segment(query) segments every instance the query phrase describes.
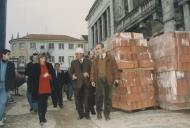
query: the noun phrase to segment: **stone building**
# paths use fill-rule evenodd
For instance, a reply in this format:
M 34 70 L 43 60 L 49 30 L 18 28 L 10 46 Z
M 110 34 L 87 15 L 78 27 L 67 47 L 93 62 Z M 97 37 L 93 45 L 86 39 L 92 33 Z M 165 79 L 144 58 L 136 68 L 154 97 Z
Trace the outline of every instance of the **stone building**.
M 89 13 L 86 19 L 90 25 L 88 27 L 89 31 L 89 45 L 93 47 L 95 43 L 104 41 L 110 36 L 114 33 L 119 32 L 138 32 L 143 33 L 146 38 L 149 38 L 161 34 L 165 32 L 174 31 L 190 31 L 190 0 L 96 0 Z M 103 20 L 105 10 L 108 6 L 109 10 L 110 16 L 110 21 L 105 22 L 112 24 L 107 28 L 111 29 L 109 36 L 104 36 L 104 29 L 105 31 L 104 24 Z M 97 24 L 101 23 L 101 25 Z M 98 32 L 95 30 L 99 30 Z
M 113 5 L 112 0 L 96 0 L 92 7 L 91 8 L 87 17 L 86 18 L 87 22 L 88 20 L 88 33 L 89 39 L 88 37 L 90 44 L 89 42 L 89 47 L 90 49 L 94 47 L 95 46 L 97 42 L 101 42 L 104 41 L 114 33 L 114 20 L 113 9 Z

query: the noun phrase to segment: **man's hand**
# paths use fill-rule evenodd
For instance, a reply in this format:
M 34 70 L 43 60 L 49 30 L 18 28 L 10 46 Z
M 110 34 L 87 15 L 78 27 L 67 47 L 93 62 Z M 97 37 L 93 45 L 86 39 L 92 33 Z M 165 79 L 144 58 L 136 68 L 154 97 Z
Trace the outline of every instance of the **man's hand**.
M 73 73 L 72 79 L 75 80 L 77 79 L 77 76 L 74 74 Z
M 85 73 L 83 73 L 84 78 L 85 77 L 89 77 L 89 75 L 86 71 Z
M 49 73 L 47 72 L 42 76 L 45 78 L 47 78 L 49 75 Z
M 93 87 L 97 87 L 96 86 L 95 82 L 91 82 L 91 84 Z

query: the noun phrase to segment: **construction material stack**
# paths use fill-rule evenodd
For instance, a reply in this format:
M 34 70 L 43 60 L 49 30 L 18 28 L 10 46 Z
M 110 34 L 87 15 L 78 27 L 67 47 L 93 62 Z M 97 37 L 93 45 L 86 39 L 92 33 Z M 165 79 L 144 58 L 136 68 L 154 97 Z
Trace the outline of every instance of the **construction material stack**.
M 163 108 L 169 110 L 177 110 L 190 108 L 190 33 L 188 32 L 169 32 L 171 33 L 166 33 L 164 34 L 154 38 L 149 41 L 149 44 L 152 48 L 153 53 L 153 57 L 155 61 L 156 72 L 157 78 L 157 82 L 159 97 L 159 105 Z
M 120 76 L 121 80 L 119 86 L 113 90 L 113 107 L 119 109 L 129 111 L 140 109 L 142 109 L 152 107 L 156 105 L 155 100 L 155 88 L 154 83 L 155 83 L 153 75 L 154 65 L 154 63 L 151 56 L 151 52 L 148 46 L 147 41 L 148 40 L 144 39 L 142 34 L 138 33 L 117 33 L 109 40 L 111 41 L 107 44 L 107 48 L 108 52 L 114 56 L 115 56 L 118 66 L 118 67 L 121 72 Z

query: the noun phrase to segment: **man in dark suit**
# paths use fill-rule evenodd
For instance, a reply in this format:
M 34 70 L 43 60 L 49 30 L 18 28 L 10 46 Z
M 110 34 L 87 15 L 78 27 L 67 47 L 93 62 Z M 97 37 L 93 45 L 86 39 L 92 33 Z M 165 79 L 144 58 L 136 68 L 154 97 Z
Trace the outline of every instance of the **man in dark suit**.
M 63 91 L 64 76 L 64 72 L 60 69 L 60 64 L 58 63 L 56 63 L 54 67 L 56 75 L 55 86 L 54 90 L 52 92 L 52 99 L 54 107 L 57 107 L 57 103 L 61 109 L 62 107 L 63 109 L 63 93 L 62 95 Z
M 2 58 L 0 60 L 0 126 L 3 126 L 4 125 L 5 115 L 6 104 L 8 99 L 8 91 L 13 90 L 15 87 L 15 67 L 14 63 L 13 63 L 9 61 L 11 52 L 10 50 L 4 49 L 2 52 Z
M 73 82 L 75 97 L 76 108 L 78 112 L 79 116 L 79 119 L 83 119 L 81 118 L 86 117 L 86 119 L 90 119 L 89 112 L 89 96 L 90 80 L 89 76 L 91 68 L 91 61 L 89 59 L 85 59 L 84 56 L 84 50 L 81 48 L 77 48 L 76 51 L 75 56 L 76 54 L 76 60 L 72 61 L 70 70 L 70 74 L 72 78 Z
M 36 86 L 34 85 L 32 85 L 32 79 L 31 81 L 32 77 L 31 79 L 32 75 L 32 71 L 34 64 L 38 63 L 38 55 L 39 54 L 35 53 L 32 55 L 31 62 L 29 62 L 26 66 L 25 70 L 25 74 L 27 81 L 27 97 L 30 107 L 30 111 L 32 111 L 37 112 L 38 108 L 38 106 L 37 101 L 32 101 L 32 93 L 31 95 L 32 91 L 32 86 Z

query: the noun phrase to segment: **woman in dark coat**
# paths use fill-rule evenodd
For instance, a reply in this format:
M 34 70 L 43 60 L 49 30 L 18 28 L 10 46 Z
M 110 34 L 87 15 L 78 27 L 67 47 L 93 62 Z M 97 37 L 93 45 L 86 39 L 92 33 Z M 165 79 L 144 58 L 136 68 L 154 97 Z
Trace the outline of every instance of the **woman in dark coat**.
M 40 123 L 44 123 L 47 122 L 45 115 L 47 111 L 47 107 L 48 97 L 51 93 L 55 82 L 55 71 L 52 65 L 53 64 L 48 63 L 47 60 L 46 55 L 44 54 L 40 54 L 39 57 L 39 63 L 34 65 L 33 67 L 32 74 L 32 81 L 35 82 L 31 85 L 37 85 L 32 87 L 32 99 L 36 101 L 37 99 L 38 103 L 38 111 Z

